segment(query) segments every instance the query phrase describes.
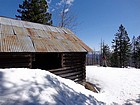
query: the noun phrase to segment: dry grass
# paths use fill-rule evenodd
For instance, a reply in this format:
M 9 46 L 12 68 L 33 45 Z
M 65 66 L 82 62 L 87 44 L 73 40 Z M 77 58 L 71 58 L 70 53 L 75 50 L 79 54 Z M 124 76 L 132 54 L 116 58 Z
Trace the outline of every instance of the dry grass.
M 88 82 L 85 83 L 85 88 L 94 92 L 99 93 L 99 90 L 96 88 L 97 87 L 92 84 Z

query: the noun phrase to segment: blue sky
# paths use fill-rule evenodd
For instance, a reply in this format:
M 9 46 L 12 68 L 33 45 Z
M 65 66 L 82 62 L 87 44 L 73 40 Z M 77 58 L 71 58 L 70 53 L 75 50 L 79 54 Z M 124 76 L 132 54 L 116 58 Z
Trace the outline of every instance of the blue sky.
M 123 24 L 125 27 L 128 33 L 130 38 L 132 38 L 133 35 L 137 36 L 140 35 L 140 0 L 94 0 L 69 0 L 72 1 L 72 9 L 75 14 L 76 12 L 78 24 L 79 23 L 80 23 L 77 27 L 76 31 L 76 35 L 82 40 L 89 46 L 93 49 L 97 50 L 101 49 L 100 48 L 101 39 L 105 41 L 107 44 L 111 45 L 111 42 L 114 37 L 114 35 L 117 31 L 120 24 Z M 1 16 L 5 16 L 15 18 L 15 15 L 18 14 L 16 10 L 18 9 L 18 5 L 24 0 L 1 0 L 0 7 L 0 14 Z M 50 0 L 52 1 L 50 5 L 51 8 L 58 2 L 61 0 Z M 55 20 L 55 14 L 53 18 Z M 56 24 L 56 20 L 55 22 L 54 20 L 54 24 Z

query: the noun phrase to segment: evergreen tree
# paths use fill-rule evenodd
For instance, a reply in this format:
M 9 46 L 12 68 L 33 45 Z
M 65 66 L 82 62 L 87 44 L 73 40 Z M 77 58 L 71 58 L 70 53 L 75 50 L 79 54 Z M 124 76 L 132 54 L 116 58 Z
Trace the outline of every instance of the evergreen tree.
M 102 53 L 103 51 L 102 55 L 103 61 L 103 66 L 106 66 L 104 67 L 109 66 L 110 66 L 110 49 L 108 45 L 103 43 L 103 49 Z
M 138 38 L 133 37 L 132 42 L 132 62 L 134 67 L 136 68 L 140 68 L 140 36 L 136 37 Z
M 100 52 L 100 66 L 103 66 L 103 58 L 102 60 L 103 56 L 103 43 L 101 38 Z
M 113 51 L 111 54 L 111 58 L 110 59 L 111 63 L 111 67 L 119 67 L 119 63 L 118 54 L 116 51 Z
M 45 1 L 47 0 L 24 0 L 22 6 L 20 3 L 19 5 L 19 9 L 16 11 L 18 12 L 22 15 L 16 15 L 16 17 L 22 20 L 33 22 L 39 23 L 43 24 L 52 25 L 52 21 L 51 17 L 52 19 L 52 14 L 51 14 L 47 12 L 48 6 L 47 2 Z
M 103 67 L 110 66 L 110 56 L 111 52 L 110 54 L 110 49 L 108 45 L 104 43 L 104 40 L 103 43 L 101 39 L 101 45 L 100 58 L 100 66 L 105 66 Z
M 140 68 L 140 36 L 138 36 L 136 42 L 136 49 L 137 61 L 137 68 Z
M 114 38 L 112 43 L 114 44 L 112 46 L 114 50 L 112 56 L 112 60 L 114 59 L 113 63 L 114 61 L 117 65 L 114 66 L 120 67 L 124 67 L 128 66 L 130 53 L 130 46 L 131 48 L 130 44 L 130 40 L 126 30 L 125 29 L 123 25 L 120 25 L 118 32 L 115 34 L 115 40 Z
M 132 45 L 132 47 L 131 51 L 132 49 L 131 54 L 131 59 L 132 63 L 131 61 L 132 64 L 130 65 L 137 68 L 137 59 L 136 46 L 136 39 L 134 35 L 132 41 L 131 47 Z

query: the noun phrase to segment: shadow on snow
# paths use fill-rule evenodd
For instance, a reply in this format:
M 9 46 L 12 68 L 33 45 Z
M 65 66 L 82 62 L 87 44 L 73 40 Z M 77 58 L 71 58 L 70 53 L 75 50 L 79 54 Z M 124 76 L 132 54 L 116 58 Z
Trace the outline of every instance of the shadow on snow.
M 4 79 L 4 73 L 2 72 L 0 72 L 0 105 L 96 105 L 97 103 L 97 101 L 99 105 L 100 104 L 105 104 L 102 102 L 98 102 L 92 95 L 87 97 L 87 96 L 81 93 L 76 92 L 71 88 L 63 83 L 59 83 L 61 82 L 56 79 L 58 78 L 53 78 L 49 75 L 48 75 L 43 78 L 45 82 L 46 80 L 47 82 L 41 84 L 36 81 L 36 77 L 34 77 L 34 81 L 26 80 L 21 79 L 21 82 L 25 83 L 21 85 L 19 85 L 16 83 L 11 82 Z M 46 97 L 48 92 L 46 91 L 45 91 L 46 93 L 44 93 L 44 88 L 45 89 L 49 89 L 47 88 L 51 88 L 55 89 L 56 93 L 57 94 L 51 94 L 51 96 L 50 96 L 54 102 L 55 103 L 51 103 L 47 100 L 50 100 L 44 96 L 43 95 L 43 99 L 46 101 L 42 103 L 41 104 L 41 100 L 40 95 L 43 94 L 41 93 L 46 94 Z M 10 84 L 10 88 L 5 86 L 5 84 Z M 27 95 L 27 99 L 26 96 L 23 96 L 23 95 Z M 139 101 L 140 103 L 140 100 Z
M 126 105 L 133 105 L 133 103 L 138 104 L 140 104 L 140 94 L 139 94 L 137 99 L 128 99 L 125 104 Z

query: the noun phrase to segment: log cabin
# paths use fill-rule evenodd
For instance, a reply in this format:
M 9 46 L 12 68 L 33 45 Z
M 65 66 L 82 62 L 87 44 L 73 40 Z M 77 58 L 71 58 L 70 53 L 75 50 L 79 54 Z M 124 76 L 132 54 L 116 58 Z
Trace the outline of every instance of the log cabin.
M 5 17 L 0 17 L 0 68 L 23 68 L 40 69 L 49 71 L 55 74 L 64 78 L 70 79 L 76 82 L 81 83 L 85 80 L 85 69 L 86 55 L 87 53 L 92 51 L 92 49 L 90 48 L 84 43 L 71 31 L 67 29 L 51 26 L 31 22 L 23 21 Z

